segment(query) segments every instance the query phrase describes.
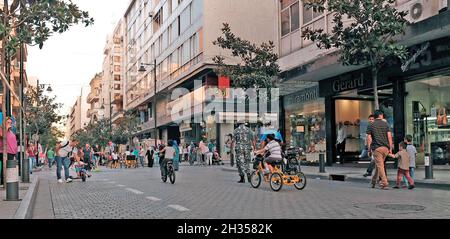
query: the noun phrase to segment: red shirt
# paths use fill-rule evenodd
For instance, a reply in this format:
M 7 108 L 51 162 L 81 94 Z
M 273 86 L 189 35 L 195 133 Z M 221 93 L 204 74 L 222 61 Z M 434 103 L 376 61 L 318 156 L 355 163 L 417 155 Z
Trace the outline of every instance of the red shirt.
M 16 135 L 10 131 L 8 131 L 7 134 L 7 153 L 10 154 L 17 154 L 18 152 L 18 147 L 17 142 Z M 3 153 L 3 148 L 4 150 L 3 144 L 3 140 L 1 140 L 0 145 L 0 153 Z

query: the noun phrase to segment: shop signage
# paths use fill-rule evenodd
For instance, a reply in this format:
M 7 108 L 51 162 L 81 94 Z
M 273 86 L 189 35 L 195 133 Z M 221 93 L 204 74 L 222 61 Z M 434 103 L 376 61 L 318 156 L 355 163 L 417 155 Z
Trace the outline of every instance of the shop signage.
M 361 74 L 360 76 L 356 78 L 346 79 L 338 79 L 334 81 L 332 86 L 333 88 L 333 92 L 336 93 L 342 92 L 344 91 L 356 89 L 360 88 L 364 86 L 364 74 Z
M 430 46 L 430 42 L 425 42 L 427 43 L 422 44 L 421 48 L 417 50 L 417 52 L 408 60 L 401 66 L 401 68 L 403 72 L 407 71 L 412 64 L 416 62 L 417 58 L 422 55 L 428 56 L 430 57 L 421 60 L 421 63 L 425 65 L 427 65 L 431 64 L 431 52 L 429 51 L 428 50 Z
M 285 98 L 285 106 L 292 105 L 293 105 L 306 102 L 311 101 L 318 99 L 319 95 L 319 88 L 320 87 L 316 86 L 298 92 L 287 96 Z

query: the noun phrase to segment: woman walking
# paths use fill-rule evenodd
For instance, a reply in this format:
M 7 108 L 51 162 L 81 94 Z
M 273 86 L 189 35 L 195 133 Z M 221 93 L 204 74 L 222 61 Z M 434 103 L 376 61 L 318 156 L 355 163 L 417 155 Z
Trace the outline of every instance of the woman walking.
M 173 147 L 175 150 L 175 155 L 173 159 L 174 164 L 174 168 L 176 172 L 177 171 L 179 170 L 180 156 L 180 150 L 178 144 L 176 140 L 173 140 L 172 143 Z
M 3 178 L 3 170 L 4 164 L 6 161 L 3 157 L 3 155 L 4 149 L 7 153 L 7 160 L 14 160 L 15 156 L 18 152 L 18 147 L 17 140 L 16 136 L 11 129 L 12 129 L 13 122 L 11 118 L 7 117 L 5 122 L 6 126 L 7 135 L 6 136 L 6 149 L 4 144 L 3 146 L 3 130 L 0 130 L 0 156 L 0 185 L 4 185 Z

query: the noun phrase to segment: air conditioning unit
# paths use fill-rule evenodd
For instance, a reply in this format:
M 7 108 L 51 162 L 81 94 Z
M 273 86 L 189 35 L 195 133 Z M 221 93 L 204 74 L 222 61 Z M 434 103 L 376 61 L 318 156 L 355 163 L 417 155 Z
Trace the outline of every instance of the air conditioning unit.
M 153 11 L 150 11 L 149 14 L 149 18 L 151 18 L 152 19 L 154 15 L 155 15 Z
M 400 11 L 404 11 L 408 13 L 408 14 L 405 18 L 408 22 L 412 23 L 416 23 L 424 20 L 435 15 L 439 14 L 440 9 L 442 9 L 443 3 L 444 1 L 440 0 L 411 0 L 400 5 L 396 8 Z M 446 5 L 446 0 L 445 1 L 445 5 Z

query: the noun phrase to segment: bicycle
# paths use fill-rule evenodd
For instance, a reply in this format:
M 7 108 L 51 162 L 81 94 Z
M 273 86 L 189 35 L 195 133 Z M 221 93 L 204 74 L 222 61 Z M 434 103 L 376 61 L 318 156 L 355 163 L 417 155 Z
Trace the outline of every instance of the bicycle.
M 285 157 L 284 159 L 271 165 L 269 174 L 264 174 L 264 163 L 263 165 L 264 157 L 261 155 L 257 155 L 255 158 L 254 165 L 253 167 L 255 170 L 251 175 L 250 185 L 254 188 L 258 188 L 261 184 L 263 176 L 264 177 L 264 181 L 269 183 L 272 190 L 277 192 L 281 190 L 284 185 L 290 186 L 294 186 L 298 190 L 303 190 L 306 186 L 306 176 L 301 172 L 299 167 L 290 167 L 293 169 L 287 170 L 282 170 L 288 168 L 290 162 L 284 162 Z
M 167 181 L 167 179 L 168 177 L 172 185 L 173 183 L 174 185 L 176 178 L 175 172 L 173 164 L 173 160 L 169 160 L 166 165 L 166 169 L 167 175 L 164 175 L 162 178 L 162 180 L 165 184 Z

